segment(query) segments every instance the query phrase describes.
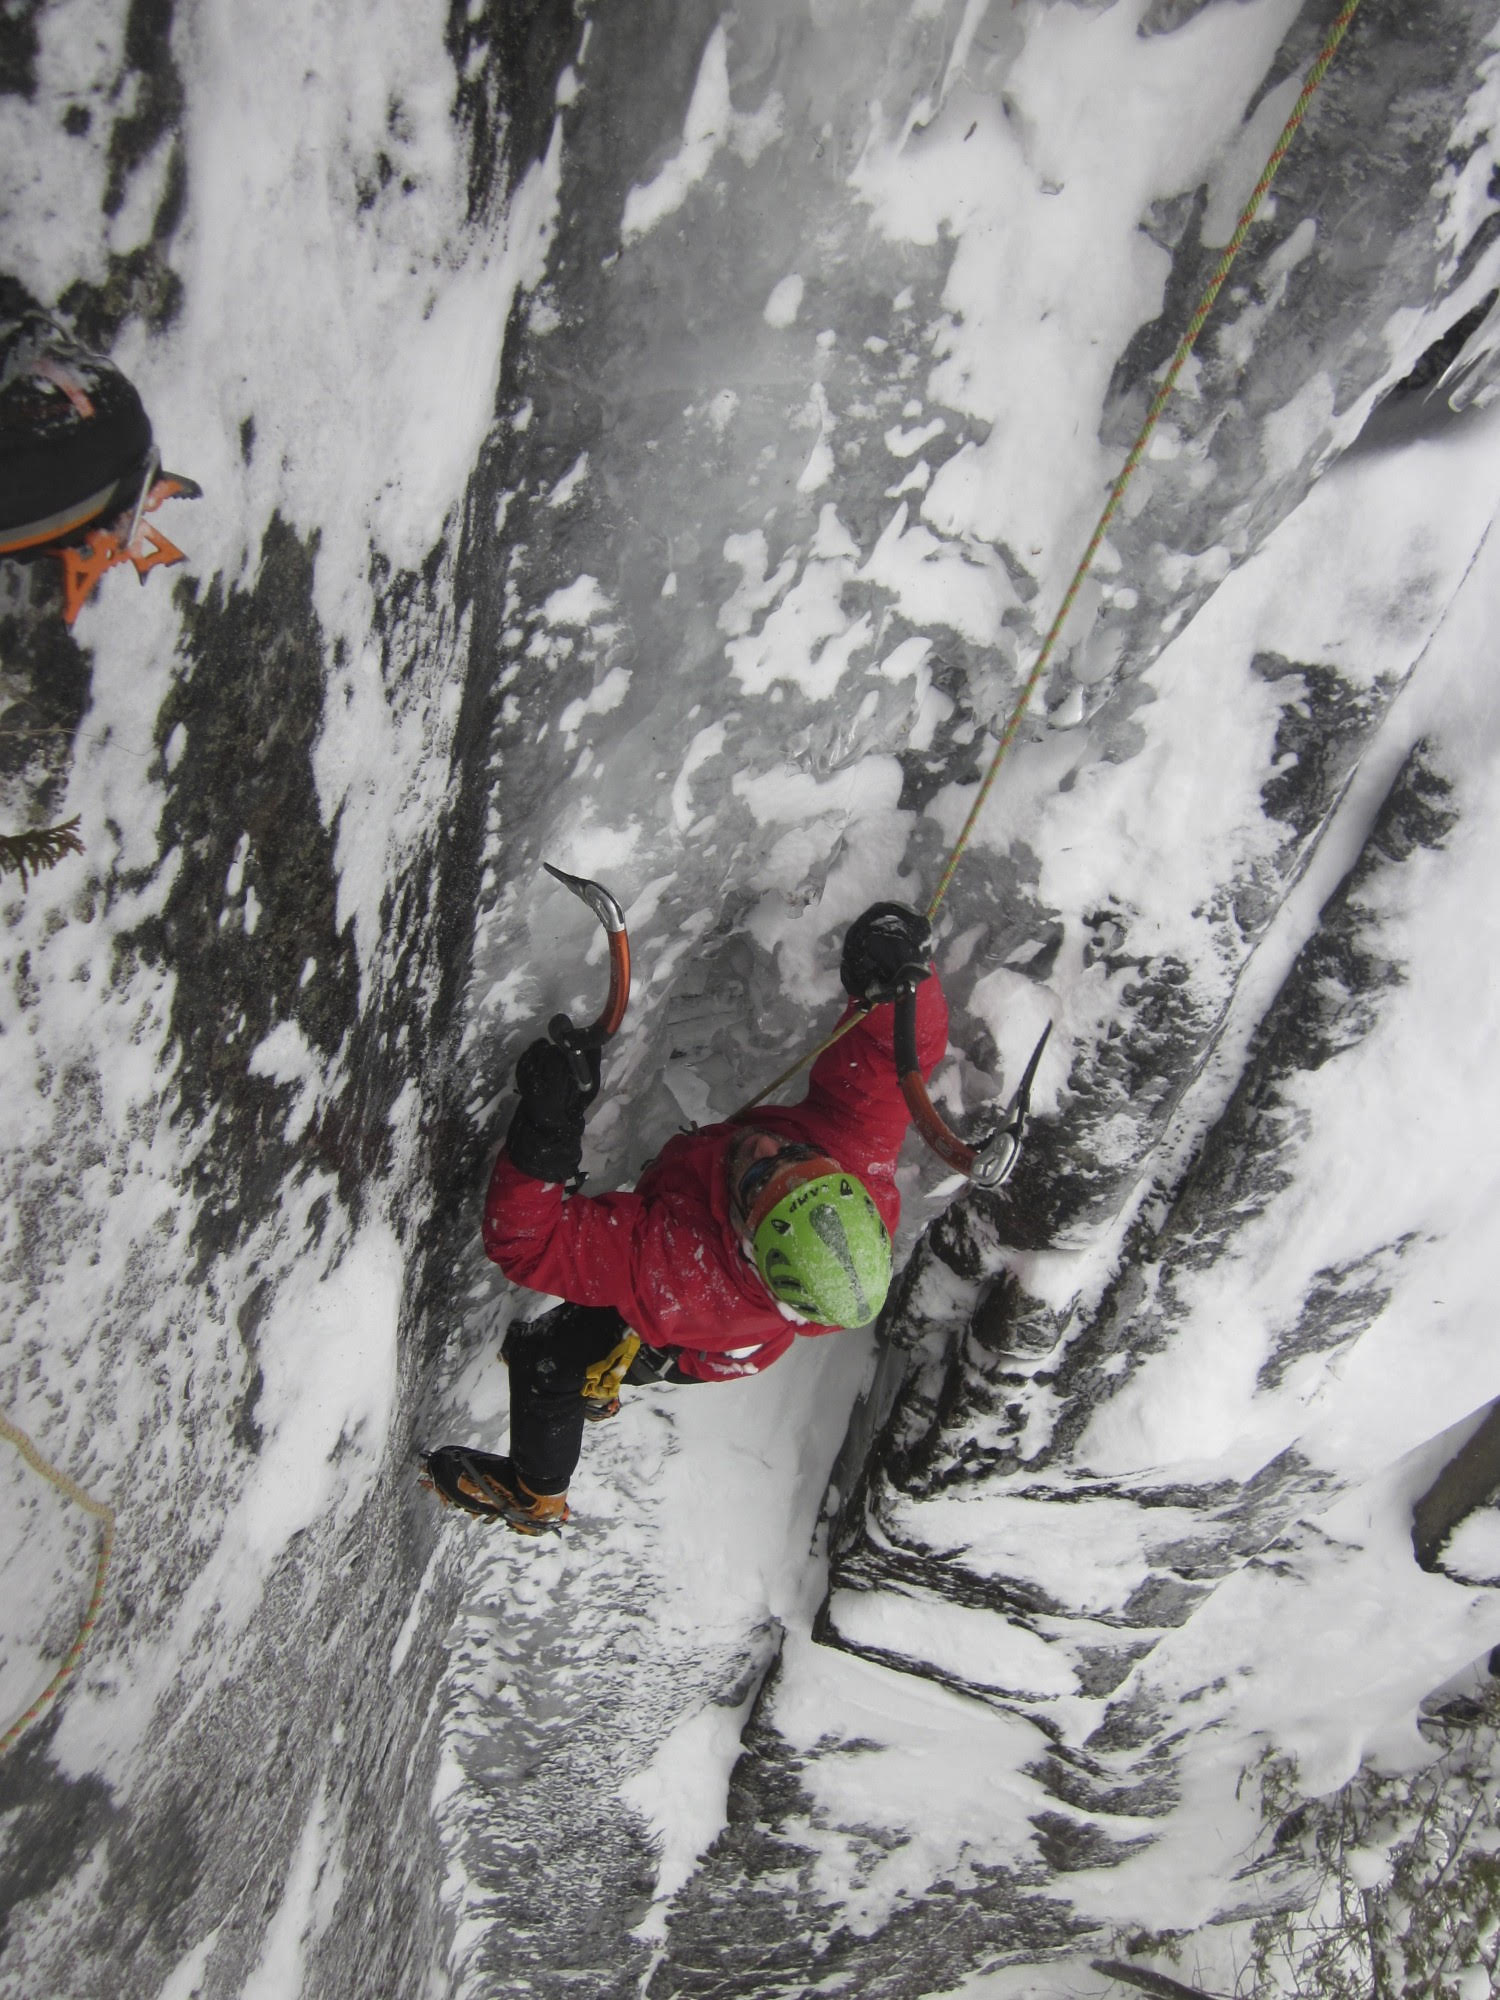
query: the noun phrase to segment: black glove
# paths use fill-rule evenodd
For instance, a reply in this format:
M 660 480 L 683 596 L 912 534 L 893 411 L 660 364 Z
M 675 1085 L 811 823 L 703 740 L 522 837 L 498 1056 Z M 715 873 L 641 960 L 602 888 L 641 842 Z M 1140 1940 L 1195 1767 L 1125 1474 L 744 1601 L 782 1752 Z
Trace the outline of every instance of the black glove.
M 873 1005 L 893 998 L 899 975 L 908 971 L 920 979 L 928 976 L 932 932 L 926 917 L 903 905 L 885 902 L 872 905 L 851 923 L 843 947 L 839 976 L 846 992 L 854 999 Z
M 505 1149 L 516 1168 L 538 1180 L 567 1183 L 579 1177 L 586 1106 L 598 1091 L 599 1057 L 597 1049 L 588 1053 L 593 1086 L 585 1091 L 575 1075 L 573 1058 L 554 1043 L 541 1038 L 527 1047 L 517 1065 L 516 1082 L 521 1101 L 511 1123 Z

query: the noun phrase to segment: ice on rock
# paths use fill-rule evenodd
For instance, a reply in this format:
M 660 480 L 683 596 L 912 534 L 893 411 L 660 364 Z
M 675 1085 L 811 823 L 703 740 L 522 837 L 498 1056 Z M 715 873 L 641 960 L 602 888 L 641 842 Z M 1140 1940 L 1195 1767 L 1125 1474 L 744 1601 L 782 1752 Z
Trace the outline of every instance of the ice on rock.
M 798 274 L 792 273 L 779 280 L 770 293 L 763 310 L 763 318 L 768 325 L 778 330 L 783 330 L 793 325 L 801 309 L 805 287 L 803 278 Z
M 549 624 L 573 627 L 585 627 L 602 612 L 609 609 L 609 600 L 596 577 L 586 573 L 579 576 L 570 584 L 551 593 L 541 607 L 541 614 Z
M 697 79 L 687 110 L 679 147 L 648 184 L 633 186 L 627 196 L 621 222 L 621 236 L 625 242 L 648 233 L 681 207 L 693 186 L 704 178 L 717 150 L 729 140 L 732 119 L 727 62 L 727 38 L 722 24 L 710 33 L 699 67 Z
M 1500 1584 L 1500 1509 L 1484 1508 L 1470 1515 L 1455 1531 L 1443 1548 L 1442 1563 L 1445 1572 L 1456 1577 L 1487 1585 Z

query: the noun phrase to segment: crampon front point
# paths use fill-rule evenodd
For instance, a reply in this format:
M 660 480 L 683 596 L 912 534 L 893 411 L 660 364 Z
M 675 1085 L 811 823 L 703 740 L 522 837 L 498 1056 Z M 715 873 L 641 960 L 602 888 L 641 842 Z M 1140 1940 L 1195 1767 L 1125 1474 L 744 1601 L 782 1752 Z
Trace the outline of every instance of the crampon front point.
M 160 472 L 144 493 L 132 515 L 120 515 L 110 526 L 91 528 L 80 543 L 52 549 L 62 564 L 64 588 L 64 622 L 71 627 L 101 578 L 111 569 L 129 562 L 144 585 L 148 572 L 155 567 L 173 565 L 185 560 L 185 552 L 143 517 L 171 498 L 201 498 L 201 489 L 186 476 Z

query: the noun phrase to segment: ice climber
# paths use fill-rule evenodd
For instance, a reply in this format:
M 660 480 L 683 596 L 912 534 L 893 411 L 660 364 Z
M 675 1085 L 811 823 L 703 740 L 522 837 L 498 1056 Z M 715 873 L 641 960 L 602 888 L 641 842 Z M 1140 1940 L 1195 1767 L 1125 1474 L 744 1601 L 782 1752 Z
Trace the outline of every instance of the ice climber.
M 877 903 L 855 920 L 846 936 L 839 970 L 851 1002 L 871 1010 L 813 1064 L 806 1098 L 796 1106 L 769 1106 L 672 1138 L 642 1173 L 634 1191 L 590 1197 L 568 1192 L 579 1173 L 586 1107 L 598 1090 L 581 1088 L 565 1051 L 545 1039 L 530 1044 L 516 1067 L 520 1102 L 491 1175 L 483 1219 L 485 1251 L 512 1280 L 567 1301 L 534 1320 L 511 1326 L 502 1350 L 510 1377 L 511 1425 L 508 1457 L 447 1445 L 426 1456 L 424 1479 L 446 1503 L 534 1535 L 568 1520 L 567 1488 L 580 1454 L 584 1423 L 616 1414 L 621 1383 L 726 1381 L 763 1370 L 788 1350 L 797 1334 L 816 1335 L 870 1323 L 885 1298 L 891 1275 L 891 1237 L 901 1208 L 893 1170 L 910 1120 L 894 1064 L 892 994 L 899 975 L 918 969 L 917 1042 L 923 1077 L 929 1076 L 947 1047 L 947 1006 L 930 959 L 927 920 L 901 904 Z

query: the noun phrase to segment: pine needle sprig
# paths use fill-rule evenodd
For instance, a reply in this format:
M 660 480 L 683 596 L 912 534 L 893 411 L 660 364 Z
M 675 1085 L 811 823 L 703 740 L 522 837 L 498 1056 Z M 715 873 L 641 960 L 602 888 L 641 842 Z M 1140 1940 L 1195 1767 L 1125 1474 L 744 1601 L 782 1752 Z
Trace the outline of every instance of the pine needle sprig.
M 67 854 L 85 852 L 84 844 L 78 832 L 80 816 L 75 814 L 70 820 L 56 825 L 10 834 L 0 834 L 0 874 L 19 874 L 23 891 L 28 885 L 30 876 L 52 867 Z

